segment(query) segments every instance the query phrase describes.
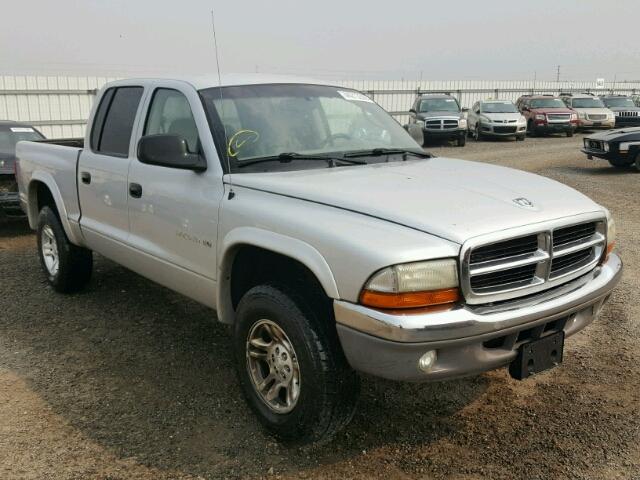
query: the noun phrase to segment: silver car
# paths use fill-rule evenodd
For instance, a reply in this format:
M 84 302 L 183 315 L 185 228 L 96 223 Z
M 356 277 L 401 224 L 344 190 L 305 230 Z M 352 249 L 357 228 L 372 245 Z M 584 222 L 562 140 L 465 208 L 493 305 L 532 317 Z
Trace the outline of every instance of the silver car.
M 511 100 L 492 100 L 477 101 L 468 113 L 467 123 L 469 132 L 473 135 L 476 140 L 481 140 L 483 136 L 513 136 L 519 141 L 525 140 L 527 123 L 526 119 L 518 110 Z

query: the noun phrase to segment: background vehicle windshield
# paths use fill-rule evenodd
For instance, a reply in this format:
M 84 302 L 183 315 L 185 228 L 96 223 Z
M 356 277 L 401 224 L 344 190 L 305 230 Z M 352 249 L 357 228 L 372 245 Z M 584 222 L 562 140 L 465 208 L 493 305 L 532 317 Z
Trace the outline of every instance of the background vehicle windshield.
M 605 108 L 604 104 L 600 99 L 594 98 L 574 98 L 571 105 L 575 108 Z
M 611 99 L 607 99 L 603 102 L 605 103 L 607 107 L 635 107 L 635 105 L 633 101 L 629 98 L 609 98 Z
M 41 135 L 32 128 L 19 126 L 0 126 L 0 156 L 5 157 L 15 157 L 16 144 L 20 141 L 26 141 L 39 140 L 43 138 Z
M 531 108 L 566 108 L 566 105 L 559 99 L 553 98 L 543 99 L 531 99 Z
M 200 92 L 211 123 L 212 130 L 220 149 L 228 156 L 232 172 L 244 162 L 291 152 L 309 155 L 339 156 L 344 153 L 379 148 L 408 149 L 421 152 L 421 148 L 416 142 L 395 120 L 378 105 L 361 93 L 351 90 L 325 86 L 288 84 L 225 87 L 208 89 Z M 279 169 L 322 168 L 328 165 L 323 161 L 294 161 L 289 163 L 270 162 L 261 164 L 261 169 Z M 375 157 L 380 161 L 387 161 L 384 157 Z
M 419 112 L 430 112 L 437 111 L 454 112 L 458 113 L 460 110 L 459 106 L 456 100 L 452 98 L 434 98 L 430 99 L 422 99 L 420 103 Z
M 510 102 L 492 102 L 488 103 L 481 103 L 481 113 L 517 113 L 518 111 L 514 104 Z

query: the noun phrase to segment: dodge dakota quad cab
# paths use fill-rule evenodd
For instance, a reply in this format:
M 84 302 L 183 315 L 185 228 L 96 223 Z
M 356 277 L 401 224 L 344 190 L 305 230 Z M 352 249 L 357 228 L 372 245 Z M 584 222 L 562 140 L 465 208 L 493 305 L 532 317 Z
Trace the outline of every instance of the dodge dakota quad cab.
M 551 95 L 524 95 L 519 98 L 516 103 L 518 108 L 527 121 L 527 132 L 531 135 L 537 135 L 555 133 L 564 133 L 568 137 L 573 136 L 577 126 L 577 114 L 568 109 L 560 99 Z
M 490 136 L 501 137 L 510 136 L 522 141 L 526 138 L 527 120 L 510 100 L 483 100 L 475 103 L 470 110 L 467 119 L 468 129 L 477 141 L 481 140 L 483 136 Z
M 18 188 L 15 176 L 15 166 L 16 146 L 19 141 L 26 140 L 38 140 L 45 137 L 33 127 L 29 125 L 12 121 L 0 121 L 0 222 L 4 219 L 15 217 L 24 217 L 24 213 L 20 207 Z
M 614 167 L 623 169 L 633 167 L 640 171 L 640 127 L 636 127 L 596 133 L 583 139 L 584 145 L 582 152 L 586 153 L 589 159 L 598 158 L 605 159 Z
M 450 140 L 455 140 L 458 146 L 464 146 L 466 143 L 467 127 L 467 121 L 465 117 L 465 113 L 455 98 L 450 95 L 444 94 L 423 94 L 417 96 L 410 110 L 409 125 L 416 124 L 423 130 L 424 142 L 435 139 Z
M 640 107 L 636 106 L 632 98 L 624 95 L 603 95 L 601 98 L 605 106 L 613 112 L 615 116 L 615 127 L 621 128 L 627 126 L 640 126 Z
M 280 439 L 298 442 L 326 441 L 352 418 L 359 389 L 357 371 L 403 381 L 430 381 L 470 375 L 509 365 L 512 376 L 521 379 L 562 362 L 564 341 L 594 320 L 621 275 L 622 263 L 614 251 L 614 222 L 606 209 L 571 188 L 537 175 L 492 165 L 429 156 L 389 114 L 362 93 L 345 88 L 277 77 L 243 75 L 214 78 L 120 80 L 106 85 L 98 95 L 85 138 L 75 146 L 28 142 L 18 143 L 20 198 L 37 233 L 38 254 L 49 284 L 59 292 L 75 292 L 91 280 L 93 251 L 216 310 L 218 320 L 232 326 L 238 378 L 248 402 L 263 424 Z

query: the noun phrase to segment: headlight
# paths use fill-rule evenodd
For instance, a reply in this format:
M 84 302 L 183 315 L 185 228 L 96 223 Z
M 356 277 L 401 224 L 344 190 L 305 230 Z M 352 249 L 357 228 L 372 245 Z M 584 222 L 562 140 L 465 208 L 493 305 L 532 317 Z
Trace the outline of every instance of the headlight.
M 611 112 L 612 113 L 607 113 L 607 117 L 610 121 L 611 120 L 615 119 L 615 114 Z
M 424 127 L 425 124 L 424 120 L 416 120 L 416 125 L 421 126 L 419 127 Z
M 576 113 L 572 113 L 570 117 L 570 120 L 576 120 L 578 119 L 578 115 Z
M 467 119 L 463 118 L 459 120 L 459 127 L 462 128 L 466 128 L 467 126 Z
M 535 117 L 536 120 L 545 120 L 546 118 L 547 117 L 543 114 L 536 114 Z
M 397 265 L 385 268 L 372 275 L 365 285 L 360 296 L 360 302 L 364 305 L 376 308 L 387 309 L 396 309 L 415 308 L 452 303 L 458 301 L 460 297 L 457 269 L 457 263 L 455 259 L 441 259 L 430 261 L 423 261 Z
M 609 152 L 610 147 L 608 142 L 603 142 L 603 148 L 605 152 Z
M 526 124 L 527 122 L 526 118 L 524 116 L 520 116 L 520 120 L 519 118 L 518 123 L 521 123 Z

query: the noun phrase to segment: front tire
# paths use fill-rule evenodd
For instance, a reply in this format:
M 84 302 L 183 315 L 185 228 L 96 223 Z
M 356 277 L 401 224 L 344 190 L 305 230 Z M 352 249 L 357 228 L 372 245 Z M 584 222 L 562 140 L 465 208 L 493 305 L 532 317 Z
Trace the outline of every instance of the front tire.
M 464 147 L 466 144 L 466 135 L 460 135 L 457 140 L 457 146 L 460 147 Z
M 285 287 L 277 285 L 260 285 L 249 290 L 238 303 L 234 331 L 234 341 L 237 371 L 242 388 L 249 405 L 267 430 L 281 440 L 297 444 L 316 442 L 325 443 L 350 421 L 354 413 L 359 391 L 359 381 L 355 372 L 350 368 L 342 351 L 332 318 L 320 318 L 323 308 L 314 308 L 306 298 Z
M 567 131 L 566 133 L 566 137 L 572 137 L 574 136 L 574 132 L 572 131 Z
M 92 251 L 73 245 L 68 239 L 58 217 L 50 207 L 44 206 L 40 212 L 38 219 L 37 235 L 39 258 L 50 285 L 57 291 L 61 293 L 70 293 L 78 291 L 85 287 L 91 279 L 93 263 Z
M 478 125 L 476 125 L 475 130 L 475 140 L 477 141 L 481 141 L 482 139 L 482 134 L 480 130 L 480 126 Z
M 629 161 L 628 159 L 624 159 L 612 158 L 608 159 L 608 161 L 610 165 L 616 168 L 622 169 L 626 169 L 634 165 L 638 165 L 638 157 L 636 157 L 635 163 L 633 160 Z

